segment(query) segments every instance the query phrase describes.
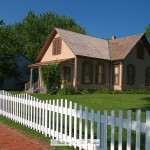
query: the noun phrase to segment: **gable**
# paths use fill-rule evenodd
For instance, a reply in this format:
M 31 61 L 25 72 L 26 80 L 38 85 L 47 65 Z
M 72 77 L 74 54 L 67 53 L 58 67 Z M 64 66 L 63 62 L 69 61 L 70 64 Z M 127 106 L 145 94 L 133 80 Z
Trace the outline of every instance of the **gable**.
M 49 45 L 46 50 L 40 61 L 40 62 L 44 62 L 62 59 L 67 59 L 74 58 L 75 56 L 71 50 L 61 37 L 57 32 L 56 34 L 53 38 L 51 42 L 50 41 Z M 62 39 L 61 46 L 61 53 L 58 55 L 53 55 L 53 42 L 55 38 L 60 38 Z

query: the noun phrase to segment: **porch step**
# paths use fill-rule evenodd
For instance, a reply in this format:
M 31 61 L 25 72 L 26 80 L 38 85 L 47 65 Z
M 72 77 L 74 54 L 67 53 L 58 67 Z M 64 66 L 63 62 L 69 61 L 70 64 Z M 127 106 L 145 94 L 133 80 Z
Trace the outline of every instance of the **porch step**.
M 33 93 L 33 87 L 30 88 L 25 92 L 29 93 Z

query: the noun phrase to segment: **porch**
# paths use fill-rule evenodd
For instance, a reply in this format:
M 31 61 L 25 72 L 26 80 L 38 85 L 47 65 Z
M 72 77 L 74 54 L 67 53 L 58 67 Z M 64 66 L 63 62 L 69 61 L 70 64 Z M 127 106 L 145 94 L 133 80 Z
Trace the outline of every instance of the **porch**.
M 74 86 L 75 87 L 77 87 L 77 58 L 73 58 L 71 59 L 66 59 L 56 60 L 45 62 L 36 63 L 29 66 L 30 68 L 30 80 L 29 82 L 25 84 L 25 92 L 34 93 L 46 93 L 47 89 L 42 77 L 42 67 L 46 65 L 57 63 L 59 63 L 60 81 L 60 86 L 61 90 L 63 88 L 65 83 L 68 83 Z M 38 77 L 37 81 L 34 81 L 34 73 L 33 73 L 36 68 L 38 71 Z

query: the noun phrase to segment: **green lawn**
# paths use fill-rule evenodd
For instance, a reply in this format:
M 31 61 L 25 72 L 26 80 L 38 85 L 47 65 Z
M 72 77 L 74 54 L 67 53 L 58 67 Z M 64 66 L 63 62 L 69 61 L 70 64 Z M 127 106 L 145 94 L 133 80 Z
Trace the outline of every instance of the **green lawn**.
M 101 111 L 106 110 L 108 110 L 109 113 L 109 115 L 111 110 L 116 110 L 116 112 L 118 112 L 118 110 L 125 110 L 125 112 L 130 109 L 133 113 L 133 117 L 135 120 L 135 112 L 137 109 L 141 109 L 142 113 L 142 120 L 145 120 L 145 112 L 146 110 L 150 110 L 150 95 L 148 94 L 97 94 L 79 95 L 62 95 L 64 96 L 56 95 L 38 94 L 30 94 L 40 99 L 40 100 L 44 100 L 63 99 L 68 99 L 66 100 L 71 101 L 74 103 L 78 103 L 76 104 L 81 105 L 84 107 L 86 106 L 90 109 L 88 110 L 94 109 L 95 112 L 99 110 Z M 119 113 L 115 113 L 117 114 Z
M 109 116 L 111 110 L 116 110 L 116 115 L 118 115 L 118 110 L 123 110 L 125 111 L 124 115 L 126 118 L 126 110 L 130 109 L 133 113 L 132 114 L 132 118 L 135 119 L 136 117 L 136 113 L 135 113 L 137 109 L 141 109 L 142 113 L 142 119 L 144 122 L 145 118 L 145 112 L 146 110 L 150 110 L 150 95 L 148 94 L 97 94 L 79 95 L 68 95 L 64 96 L 56 95 L 38 94 L 31 94 L 31 95 L 36 97 L 40 99 L 38 100 L 46 100 L 63 99 L 67 99 L 68 101 L 72 101 L 73 103 L 77 103 L 78 105 L 82 105 L 83 107 L 87 106 L 89 108 L 89 112 L 93 108 L 95 112 L 99 110 L 103 111 L 104 110 L 108 110 L 109 114 L 108 112 Z M 69 149 L 70 150 L 70 148 L 66 147 L 57 147 L 58 150 L 65 150 Z M 133 143 L 136 141 L 132 141 Z

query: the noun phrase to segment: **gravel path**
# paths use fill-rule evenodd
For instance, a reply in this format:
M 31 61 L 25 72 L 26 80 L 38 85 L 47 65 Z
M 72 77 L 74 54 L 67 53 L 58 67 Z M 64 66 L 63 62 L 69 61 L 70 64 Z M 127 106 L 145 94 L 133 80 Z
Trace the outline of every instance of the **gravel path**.
M 54 150 L 50 145 L 46 144 L 45 143 L 35 139 L 31 137 L 20 132 L 19 130 L 15 129 L 12 128 L 6 125 L 1 122 L 0 123 L 0 150 Z

